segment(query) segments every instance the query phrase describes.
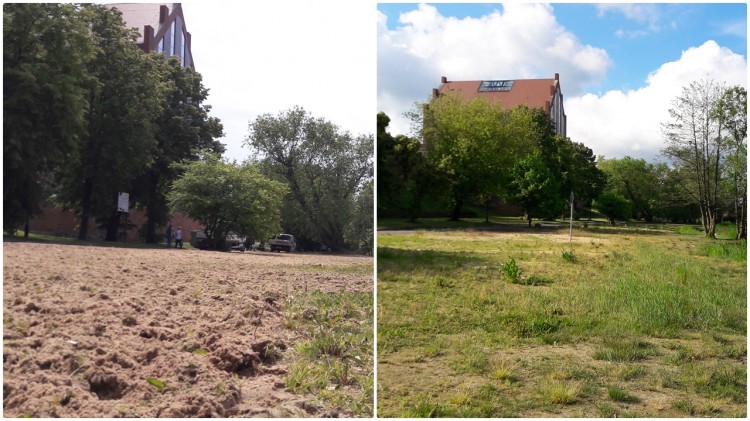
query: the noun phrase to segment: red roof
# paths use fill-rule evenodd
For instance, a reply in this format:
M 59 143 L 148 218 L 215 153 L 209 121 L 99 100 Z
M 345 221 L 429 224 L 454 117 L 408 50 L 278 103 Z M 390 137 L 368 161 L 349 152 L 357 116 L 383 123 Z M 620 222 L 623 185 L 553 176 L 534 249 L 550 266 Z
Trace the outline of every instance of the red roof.
M 437 90 L 437 94 L 444 94 L 452 91 L 457 93 L 467 100 L 473 99 L 477 97 L 482 97 L 486 98 L 491 102 L 499 101 L 503 108 L 508 109 L 521 105 L 525 105 L 531 108 L 542 108 L 549 113 L 549 107 L 553 100 L 558 83 L 558 79 L 523 79 L 513 80 L 512 88 L 508 91 L 500 91 L 480 92 L 479 89 L 483 81 L 479 80 L 473 81 L 449 81 L 445 80 Z

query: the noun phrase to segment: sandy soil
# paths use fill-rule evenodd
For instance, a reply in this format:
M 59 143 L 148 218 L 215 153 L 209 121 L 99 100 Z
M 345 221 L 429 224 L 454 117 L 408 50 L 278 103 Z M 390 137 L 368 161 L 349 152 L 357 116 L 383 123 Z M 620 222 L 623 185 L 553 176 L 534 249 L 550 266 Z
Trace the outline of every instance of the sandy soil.
M 3 288 L 3 404 L 5 417 L 246 417 L 303 417 L 352 416 L 347 409 L 327 407 L 310 397 L 290 394 L 284 384 L 289 362 L 284 356 L 299 338 L 296 333 L 284 327 L 284 302 L 305 291 L 373 291 L 372 271 L 360 270 L 363 265 L 372 265 L 372 258 L 254 252 L 234 253 L 165 249 L 137 249 L 5 242 Z

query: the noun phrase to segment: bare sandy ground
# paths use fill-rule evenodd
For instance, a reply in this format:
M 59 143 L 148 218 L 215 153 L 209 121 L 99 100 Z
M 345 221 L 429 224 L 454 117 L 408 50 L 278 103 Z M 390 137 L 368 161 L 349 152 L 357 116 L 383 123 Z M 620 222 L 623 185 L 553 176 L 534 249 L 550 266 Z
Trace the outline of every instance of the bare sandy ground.
M 3 307 L 3 404 L 5 417 L 303 417 L 352 416 L 350 410 L 328 407 L 311 397 L 290 394 L 284 384 L 289 362 L 284 356 L 294 346 L 299 334 L 284 327 L 284 302 L 305 291 L 373 291 L 373 277 L 370 269 L 373 258 L 253 252 L 234 253 L 165 249 L 139 249 L 4 242 Z

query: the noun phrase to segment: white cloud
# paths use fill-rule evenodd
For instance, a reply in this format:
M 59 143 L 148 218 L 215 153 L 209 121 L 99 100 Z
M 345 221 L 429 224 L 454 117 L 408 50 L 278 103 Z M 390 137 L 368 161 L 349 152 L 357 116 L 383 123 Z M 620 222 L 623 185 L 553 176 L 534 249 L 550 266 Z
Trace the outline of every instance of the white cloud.
M 582 44 L 575 35 L 569 32 L 557 22 L 550 4 L 505 4 L 502 11 L 495 11 L 481 17 L 460 19 L 442 16 L 435 7 L 420 4 L 418 9 L 401 15 L 397 29 L 387 30 L 385 16 L 378 11 L 378 109 L 387 113 L 391 118 L 390 132 L 395 133 L 408 133 L 409 126 L 402 114 L 410 109 L 414 102 L 428 100 L 432 89 L 439 86 L 441 75 L 456 80 L 542 78 L 552 78 L 555 72 L 565 76 L 562 83 L 567 94 L 578 94 L 586 88 L 602 81 L 611 62 L 605 50 Z
M 747 85 L 747 65 L 744 57 L 720 46 L 715 41 L 707 41 L 703 45 L 685 50 L 678 61 L 665 63 L 649 75 L 643 88 L 627 91 L 613 90 L 601 95 L 588 94 L 577 97 L 566 96 L 565 107 L 568 119 L 568 135 L 574 141 L 583 143 L 592 149 L 595 154 L 613 158 L 620 158 L 627 155 L 651 160 L 659 154 L 662 140 L 660 124 L 668 121 L 668 111 L 672 100 L 681 94 L 682 88 L 694 81 L 709 78 L 731 85 Z
M 606 4 L 597 4 L 598 14 L 601 17 L 608 13 L 620 13 L 626 18 L 641 23 L 645 23 L 652 32 L 657 32 L 661 29 L 659 23 L 661 16 L 656 4 L 634 4 L 636 3 L 624 4 L 606 3 Z

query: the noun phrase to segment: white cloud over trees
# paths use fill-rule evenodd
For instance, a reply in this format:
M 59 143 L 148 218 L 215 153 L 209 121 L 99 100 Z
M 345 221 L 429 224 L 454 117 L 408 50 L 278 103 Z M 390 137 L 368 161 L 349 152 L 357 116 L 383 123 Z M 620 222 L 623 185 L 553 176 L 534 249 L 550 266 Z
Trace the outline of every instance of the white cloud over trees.
M 677 61 L 665 63 L 649 75 L 644 87 L 628 91 L 614 90 L 600 95 L 588 94 L 577 97 L 567 97 L 565 103 L 568 120 L 568 134 L 575 142 L 583 142 L 597 154 L 613 158 L 629 156 L 651 160 L 659 154 L 662 140 L 660 124 L 667 122 L 670 102 L 681 93 L 682 87 L 696 80 L 711 78 L 727 84 L 746 86 L 747 78 L 746 61 L 744 57 L 720 46 L 715 41 L 707 41 L 703 45 L 685 50 Z
M 420 5 L 418 9 L 401 15 L 397 29 L 389 30 L 386 25 L 386 16 L 379 12 L 378 29 L 378 107 L 392 118 L 391 129 L 394 133 L 406 133 L 408 125 L 400 115 L 409 109 L 414 101 L 424 101 L 429 97 L 432 88 L 439 86 L 441 75 L 455 80 L 493 79 L 553 78 L 555 72 L 564 75 L 563 84 L 566 94 L 577 94 L 603 80 L 612 61 L 603 49 L 584 44 L 557 22 L 551 6 L 540 4 L 507 4 L 502 9 L 481 17 L 460 19 L 442 16 L 434 6 Z
M 568 134 L 574 142 L 583 142 L 597 154 L 613 158 L 628 155 L 649 160 L 657 157 L 661 144 L 660 124 L 667 121 L 670 101 L 680 94 L 682 87 L 695 80 L 710 77 L 718 81 L 746 86 L 747 70 L 745 58 L 711 40 L 684 51 L 678 60 L 665 63 L 651 73 L 641 88 L 630 90 L 614 90 L 598 94 L 584 94 L 586 90 L 597 86 L 606 78 L 608 70 L 615 64 L 604 49 L 585 44 L 556 20 L 552 6 L 539 4 L 507 4 L 502 8 L 479 18 L 458 18 L 442 16 L 434 6 L 422 5 L 416 10 L 401 14 L 396 29 L 388 29 L 385 15 L 378 11 L 378 109 L 391 117 L 390 133 L 409 134 L 409 122 L 401 115 L 412 108 L 414 101 L 427 101 L 433 89 L 439 86 L 441 76 L 447 76 L 449 80 L 551 78 L 556 73 L 560 74 L 568 120 Z M 605 9 L 601 13 L 621 13 L 632 19 L 651 24 L 643 8 Z

